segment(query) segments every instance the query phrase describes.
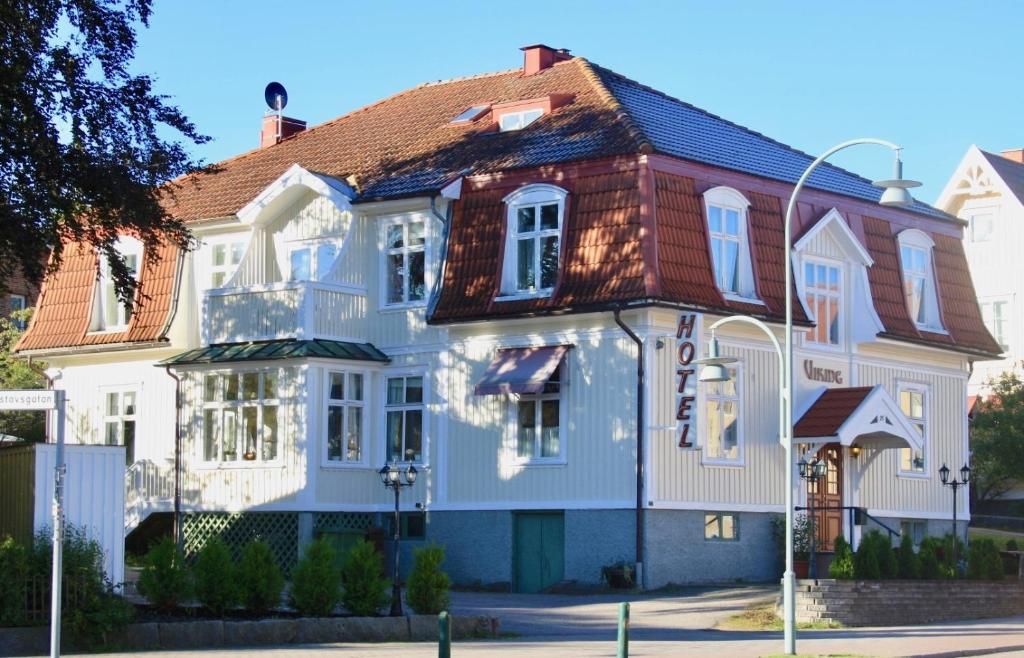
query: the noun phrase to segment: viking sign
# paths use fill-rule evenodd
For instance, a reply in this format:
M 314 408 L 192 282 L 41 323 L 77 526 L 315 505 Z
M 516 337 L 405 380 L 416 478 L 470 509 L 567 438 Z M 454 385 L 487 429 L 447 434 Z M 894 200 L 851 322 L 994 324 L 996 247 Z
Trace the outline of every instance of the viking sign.
M 697 381 L 696 365 L 693 363 L 697 356 L 699 340 L 701 335 L 701 317 L 698 313 L 680 313 L 677 327 L 675 359 L 676 381 L 676 432 L 678 448 L 686 449 L 695 448 L 697 432 L 697 415 L 696 411 Z

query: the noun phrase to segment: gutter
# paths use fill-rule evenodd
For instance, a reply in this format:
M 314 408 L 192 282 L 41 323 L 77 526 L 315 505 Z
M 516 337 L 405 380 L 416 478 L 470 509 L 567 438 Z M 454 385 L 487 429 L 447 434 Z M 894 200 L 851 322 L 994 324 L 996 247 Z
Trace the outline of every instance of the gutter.
M 175 543 L 180 551 L 183 545 L 181 510 L 182 489 L 181 482 L 182 441 L 181 430 L 181 416 L 182 402 L 181 379 L 171 371 L 172 366 L 168 365 L 165 370 L 169 377 L 175 380 L 175 424 L 174 435 L 175 439 L 174 448 L 174 488 L 173 511 L 174 516 L 173 533 Z
M 637 388 L 636 439 L 637 444 L 636 455 L 636 500 L 635 513 L 636 517 L 635 556 L 637 579 L 642 588 L 646 589 L 646 574 L 643 567 L 644 557 L 644 532 L 645 510 L 643 503 L 644 497 L 645 475 L 644 471 L 645 416 L 644 410 L 645 368 L 645 356 L 644 341 L 620 318 L 621 308 L 616 306 L 613 311 L 615 322 L 637 346 L 636 384 Z
M 29 357 L 43 357 L 100 353 L 163 347 L 167 347 L 171 344 L 165 339 L 134 342 L 123 342 L 100 344 L 70 346 L 50 349 L 46 348 L 30 350 L 21 350 L 16 352 L 16 356 Z

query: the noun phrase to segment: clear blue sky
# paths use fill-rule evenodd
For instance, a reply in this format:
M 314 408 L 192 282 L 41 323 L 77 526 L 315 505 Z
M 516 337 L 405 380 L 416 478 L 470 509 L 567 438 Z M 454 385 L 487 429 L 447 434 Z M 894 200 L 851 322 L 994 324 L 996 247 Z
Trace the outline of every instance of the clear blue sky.
M 1024 146 L 1024 85 L 1020 85 L 1024 2 L 988 0 L 981 2 L 916 1 L 840 2 L 567 2 L 558 0 L 505 2 L 349 2 L 156 0 L 150 29 L 141 31 L 135 69 L 158 77 L 157 90 L 170 96 L 214 140 L 194 153 L 210 163 L 250 149 L 257 145 L 266 82 L 279 80 L 289 89 L 288 115 L 317 124 L 421 82 L 520 67 L 519 46 L 539 42 L 562 48 L 814 155 L 837 142 L 860 136 L 882 137 L 905 145 L 906 175 L 926 183 L 915 195 L 932 203 L 970 143 L 992 151 Z M 871 147 L 860 147 L 835 161 L 870 178 L 889 177 L 890 157 Z

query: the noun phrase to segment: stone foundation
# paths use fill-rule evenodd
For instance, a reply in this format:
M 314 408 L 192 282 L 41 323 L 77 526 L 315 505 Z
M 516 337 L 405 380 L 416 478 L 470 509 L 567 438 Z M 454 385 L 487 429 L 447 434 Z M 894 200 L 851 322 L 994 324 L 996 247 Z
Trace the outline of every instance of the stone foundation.
M 820 579 L 797 581 L 796 612 L 798 622 L 837 622 L 847 626 L 898 626 L 957 620 L 1016 616 L 1024 614 L 1024 581 L 843 581 Z

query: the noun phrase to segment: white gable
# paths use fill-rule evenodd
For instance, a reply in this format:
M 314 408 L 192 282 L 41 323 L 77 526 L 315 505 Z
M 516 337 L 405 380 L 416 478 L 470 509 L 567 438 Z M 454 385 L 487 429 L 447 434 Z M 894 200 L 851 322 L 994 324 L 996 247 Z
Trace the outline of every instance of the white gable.
M 1020 201 L 991 165 L 985 155 L 976 145 L 972 145 L 968 150 L 936 201 L 935 206 L 948 213 L 956 215 L 966 200 L 973 198 L 981 198 L 989 196 L 999 196 L 1012 201 L 1020 206 Z

